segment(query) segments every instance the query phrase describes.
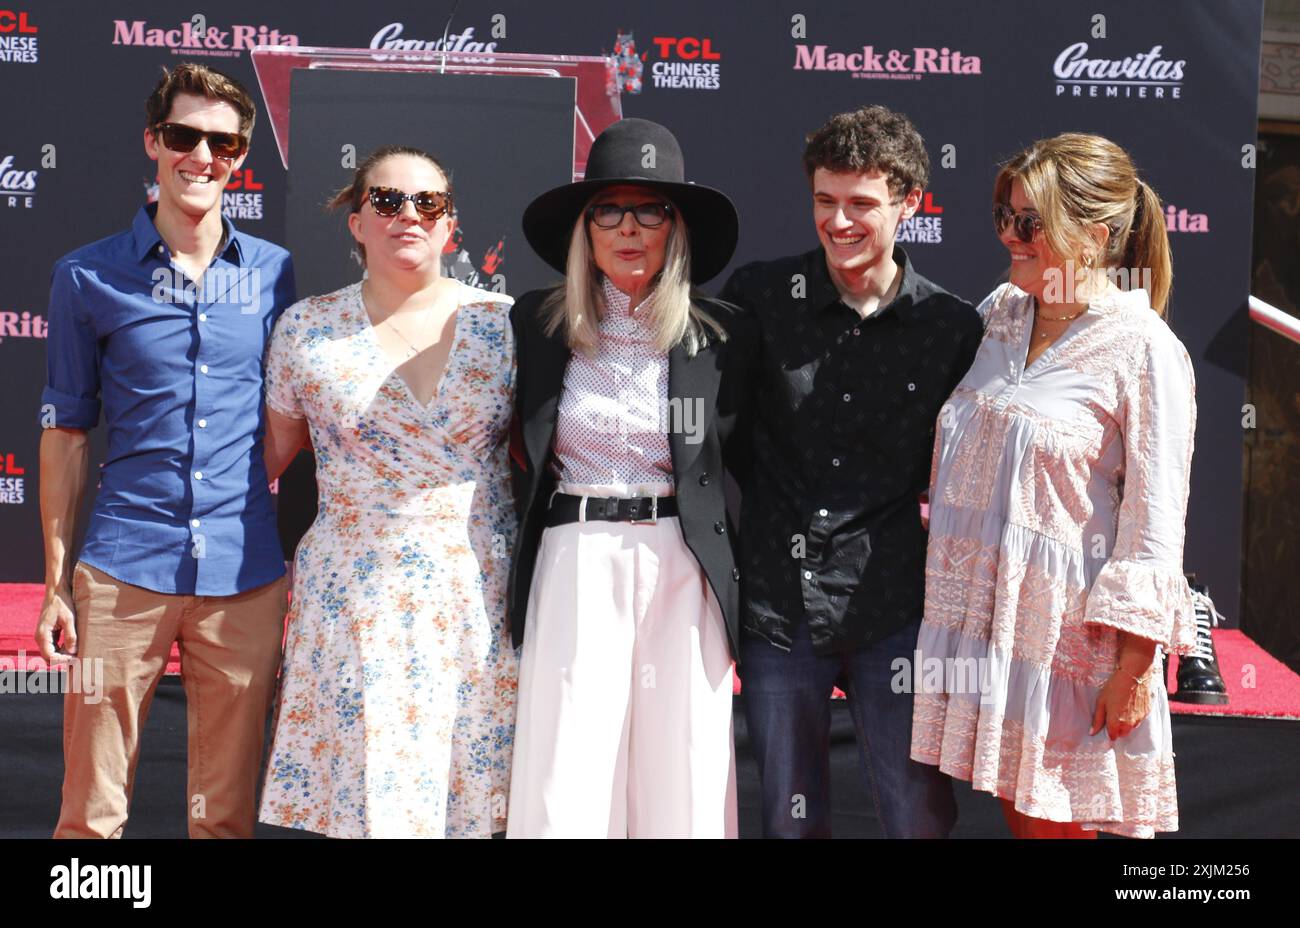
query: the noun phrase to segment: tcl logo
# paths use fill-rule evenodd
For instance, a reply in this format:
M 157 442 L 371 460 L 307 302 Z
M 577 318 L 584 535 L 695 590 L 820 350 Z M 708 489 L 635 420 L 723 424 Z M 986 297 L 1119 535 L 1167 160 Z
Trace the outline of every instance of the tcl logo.
M 27 11 L 16 12 L 7 10 L 0 10 L 0 33 L 11 33 L 16 31 L 21 34 L 37 34 L 39 28 L 29 23 Z
M 924 192 L 923 199 L 918 213 L 937 215 L 944 213 L 944 208 L 934 201 L 934 196 L 932 192 Z
M 231 178 L 225 186 L 226 190 L 260 191 L 264 189 L 264 184 L 255 181 L 253 169 L 242 169 L 232 172 Z
M 668 58 L 673 57 L 683 60 L 708 60 L 713 61 L 720 60 L 721 54 L 712 50 L 710 38 L 701 39 L 692 37 L 655 37 L 651 40 L 658 46 L 660 58 Z
M 21 467 L 16 464 L 14 454 L 10 453 L 0 457 L 0 474 L 7 474 L 16 476 L 25 474 L 25 468 Z

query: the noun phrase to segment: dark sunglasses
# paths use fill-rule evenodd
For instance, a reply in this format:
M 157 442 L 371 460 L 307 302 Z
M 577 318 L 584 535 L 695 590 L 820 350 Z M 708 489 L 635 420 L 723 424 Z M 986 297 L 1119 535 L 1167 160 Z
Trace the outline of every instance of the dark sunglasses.
M 992 213 L 996 234 L 1000 236 L 1009 222 L 1013 223 L 1014 232 L 1018 240 L 1025 244 L 1031 244 L 1036 236 L 1043 228 L 1042 220 L 1037 214 L 1018 212 L 1011 208 L 1008 204 L 1001 203 L 994 206 Z
M 247 150 L 247 141 L 241 134 L 228 132 L 208 132 L 178 123 L 165 122 L 155 126 L 155 134 L 160 137 L 164 146 L 169 150 L 181 153 L 191 152 L 201 141 L 206 140 L 212 156 L 225 160 L 234 160 Z
M 665 203 L 648 202 L 624 207 L 612 203 L 598 204 L 589 208 L 586 213 L 588 219 L 603 229 L 614 229 L 621 225 L 625 214 L 630 212 L 638 224 L 645 228 L 657 228 L 673 215 L 672 205 Z
M 425 191 L 412 194 L 407 194 L 400 190 L 390 187 L 370 186 L 369 191 L 369 201 L 376 214 L 385 217 L 392 217 L 400 213 L 406 201 L 410 200 L 418 214 L 425 220 L 437 220 L 450 212 L 454 204 L 451 192 L 435 191 Z

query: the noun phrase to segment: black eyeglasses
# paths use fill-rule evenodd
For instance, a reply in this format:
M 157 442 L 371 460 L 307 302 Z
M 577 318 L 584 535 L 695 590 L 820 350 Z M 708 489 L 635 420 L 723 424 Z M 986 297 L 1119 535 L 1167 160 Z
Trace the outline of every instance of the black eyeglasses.
M 411 201 L 416 211 L 422 219 L 430 221 L 440 219 L 453 209 L 452 193 L 445 191 L 425 191 L 409 194 L 395 188 L 376 186 L 370 186 L 369 191 L 369 201 L 376 213 L 384 217 L 392 217 L 399 213 L 407 200 Z
M 154 127 L 155 133 L 161 140 L 164 147 L 174 152 L 185 153 L 193 151 L 201 141 L 206 139 L 210 151 L 214 157 L 226 160 L 234 160 L 247 150 L 248 140 L 238 133 L 204 131 L 179 123 L 163 122 Z
M 673 209 L 670 204 L 659 202 L 647 202 L 624 207 L 611 203 L 598 204 L 589 208 L 586 213 L 588 219 L 603 229 L 614 229 L 621 225 L 625 214 L 630 212 L 638 224 L 645 228 L 657 228 L 673 215 Z
M 996 235 L 1000 236 L 1009 222 L 1013 223 L 1014 232 L 1018 240 L 1025 244 L 1031 244 L 1036 236 L 1043 228 L 1041 217 L 1034 213 L 1019 212 L 1011 208 L 1009 204 L 1001 203 L 994 206 L 992 213 Z

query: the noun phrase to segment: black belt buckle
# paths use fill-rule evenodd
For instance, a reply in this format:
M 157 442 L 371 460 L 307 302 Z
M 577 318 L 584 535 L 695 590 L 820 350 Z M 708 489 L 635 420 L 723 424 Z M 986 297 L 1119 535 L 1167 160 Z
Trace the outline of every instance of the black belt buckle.
M 651 511 L 649 519 L 643 519 L 631 518 L 628 520 L 629 524 L 657 524 L 658 502 L 658 496 L 642 497 L 635 499 L 636 508 L 639 513 L 641 505 L 648 498 L 651 502 Z

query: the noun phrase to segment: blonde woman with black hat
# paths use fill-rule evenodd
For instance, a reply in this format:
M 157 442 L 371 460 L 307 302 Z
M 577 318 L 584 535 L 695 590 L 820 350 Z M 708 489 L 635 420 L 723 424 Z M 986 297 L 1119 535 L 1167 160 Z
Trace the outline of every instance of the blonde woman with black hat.
M 735 308 L 704 298 L 692 287 L 720 273 L 734 252 L 739 222 L 732 202 L 718 190 L 685 182 L 681 148 L 669 129 L 647 120 L 625 119 L 606 129 L 593 144 L 584 180 L 544 192 L 526 209 L 522 225 L 533 250 L 566 277 L 559 286 L 521 296 L 512 313 L 518 360 L 516 410 L 523 441 L 514 450 L 523 525 L 510 577 L 510 617 L 515 644 L 522 647 L 508 832 L 511 837 L 736 837 L 736 795 L 732 727 L 733 655 L 736 649 L 739 585 L 723 491 L 724 448 L 743 431 L 741 409 L 750 338 L 747 318 Z

